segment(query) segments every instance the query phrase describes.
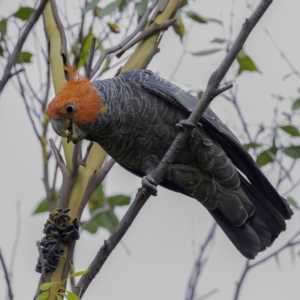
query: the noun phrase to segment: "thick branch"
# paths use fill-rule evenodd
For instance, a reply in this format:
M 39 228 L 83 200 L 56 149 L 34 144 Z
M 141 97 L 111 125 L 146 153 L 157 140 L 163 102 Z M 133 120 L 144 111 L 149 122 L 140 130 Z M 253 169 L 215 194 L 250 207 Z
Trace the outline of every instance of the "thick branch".
M 32 14 L 29 19 L 27 24 L 22 33 L 19 40 L 16 45 L 12 54 L 8 57 L 7 62 L 3 76 L 0 82 L 0 93 L 1 93 L 10 77 L 12 76 L 11 71 L 12 68 L 16 61 L 16 60 L 29 33 L 32 29 L 34 25 L 37 21 L 42 13 L 48 0 L 41 0 L 40 4 Z
M 272 0 L 263 0 L 249 19 L 247 19 L 234 43 L 219 67 L 211 76 L 206 89 L 201 100 L 188 119 L 189 122 L 195 124 L 199 121 L 202 115 L 212 100 L 224 89 L 218 87 L 237 55 L 242 48 L 246 40 L 250 33 L 262 16 L 272 2 Z M 80 280 L 75 289 L 75 293 L 81 297 L 82 297 L 93 279 L 100 270 L 107 259 L 115 247 L 122 238 L 145 203 L 150 196 L 150 191 L 143 186 L 138 192 L 135 199 L 113 233 L 100 249 L 89 267 L 90 272 L 83 276 Z M 151 174 L 154 180 L 158 183 L 161 181 L 168 168 L 186 141 L 191 132 L 192 128 L 185 128 L 185 130 L 179 132 L 166 154 L 154 172 Z

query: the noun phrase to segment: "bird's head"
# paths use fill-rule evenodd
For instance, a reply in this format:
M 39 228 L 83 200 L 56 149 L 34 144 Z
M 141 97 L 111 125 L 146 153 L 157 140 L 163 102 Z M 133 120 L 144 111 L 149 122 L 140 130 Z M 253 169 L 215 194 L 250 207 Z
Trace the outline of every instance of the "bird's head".
M 54 131 L 59 135 L 67 138 L 75 143 L 85 138 L 87 134 L 84 130 L 84 128 L 97 120 L 101 114 L 106 112 L 106 108 L 101 97 L 88 78 L 82 76 L 70 66 L 64 67 L 70 76 L 70 79 L 63 88 L 49 104 L 46 111 L 46 114 L 51 122 Z

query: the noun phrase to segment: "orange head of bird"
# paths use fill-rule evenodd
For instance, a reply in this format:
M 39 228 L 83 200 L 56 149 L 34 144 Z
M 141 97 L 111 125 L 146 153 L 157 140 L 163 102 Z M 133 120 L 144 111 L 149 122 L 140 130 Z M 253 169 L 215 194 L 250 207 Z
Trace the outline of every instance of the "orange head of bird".
M 46 113 L 56 133 L 62 136 L 68 136 L 67 130 L 72 131 L 71 128 L 75 123 L 76 128 L 83 128 L 95 121 L 99 118 L 101 114 L 106 112 L 106 108 L 101 97 L 98 92 L 93 86 L 90 80 L 86 77 L 82 76 L 70 66 L 64 67 L 69 74 L 70 79 L 63 88 L 49 104 L 47 108 Z

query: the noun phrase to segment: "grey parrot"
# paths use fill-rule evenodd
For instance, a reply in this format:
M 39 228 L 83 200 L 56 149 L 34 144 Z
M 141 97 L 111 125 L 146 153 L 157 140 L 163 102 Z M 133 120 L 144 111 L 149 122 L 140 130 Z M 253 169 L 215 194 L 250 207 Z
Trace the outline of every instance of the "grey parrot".
M 199 101 L 199 99 L 148 70 L 130 70 L 110 79 L 91 82 L 70 68 L 70 80 L 49 105 L 46 112 L 56 133 L 75 142 L 84 139 L 98 143 L 116 162 L 130 172 L 143 178 L 143 184 L 151 188 L 155 194 L 155 187 L 149 175 L 157 166 L 173 141 L 179 130 L 177 124 L 187 119 Z M 279 195 L 235 136 L 221 121 L 209 107 L 193 130 L 186 143 L 169 168 L 160 185 L 171 190 L 196 199 L 206 208 L 238 250 L 247 258 L 252 259 L 261 251 L 270 246 L 280 233 L 286 229 L 285 220 L 290 219 L 293 213 L 287 201 Z

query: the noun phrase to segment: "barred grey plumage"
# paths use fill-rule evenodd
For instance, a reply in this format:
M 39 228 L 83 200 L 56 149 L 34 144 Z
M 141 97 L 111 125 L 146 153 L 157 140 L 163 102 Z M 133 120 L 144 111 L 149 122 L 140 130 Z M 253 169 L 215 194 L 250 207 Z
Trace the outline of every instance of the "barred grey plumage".
M 293 213 L 286 200 L 281 197 L 269 182 L 233 134 L 208 107 L 198 125 L 194 128 L 187 142 L 172 164 L 160 185 L 172 190 L 194 198 L 205 206 L 240 252 L 247 258 L 254 258 L 256 254 L 272 244 L 281 231 L 285 230 L 285 219 L 290 219 Z M 134 174 L 143 177 L 147 175 L 154 170 L 174 139 L 178 131 L 176 124 L 187 118 L 200 100 L 148 70 L 131 70 L 123 73 L 115 78 L 92 82 L 101 97 L 107 109 L 97 120 L 79 128 L 81 132 L 85 133 L 85 138 L 98 143 L 122 166 Z M 247 177 L 249 182 L 240 174 L 238 169 Z M 59 132 L 65 132 L 57 129 L 57 124 L 52 126 Z

